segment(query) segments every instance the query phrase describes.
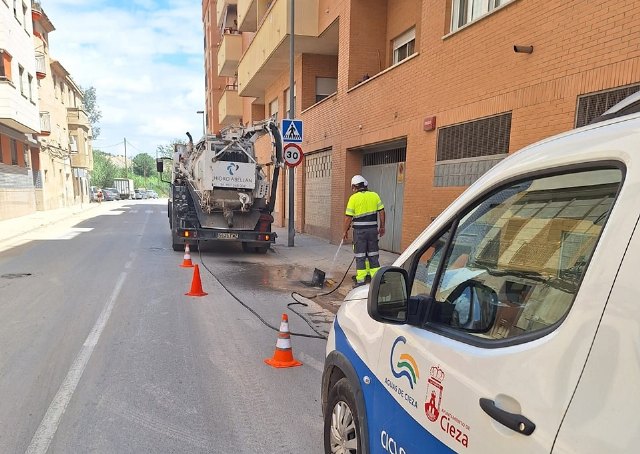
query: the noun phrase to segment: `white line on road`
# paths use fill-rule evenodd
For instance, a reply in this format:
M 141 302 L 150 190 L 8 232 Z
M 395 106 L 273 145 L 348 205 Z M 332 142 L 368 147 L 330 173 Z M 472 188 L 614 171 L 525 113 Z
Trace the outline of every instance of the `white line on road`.
M 45 454 L 57 430 L 61 419 L 73 395 L 86 366 L 109 319 L 116 300 L 127 276 L 127 272 L 122 272 L 110 297 L 94 326 L 84 343 L 82 348 L 73 363 L 49 407 L 43 419 L 33 437 L 26 451 L 27 454 Z

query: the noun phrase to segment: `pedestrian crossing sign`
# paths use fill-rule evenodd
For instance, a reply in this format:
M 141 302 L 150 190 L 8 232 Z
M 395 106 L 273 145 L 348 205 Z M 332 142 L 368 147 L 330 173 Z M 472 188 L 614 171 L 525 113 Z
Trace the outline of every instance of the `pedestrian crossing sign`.
M 283 141 L 286 143 L 303 143 L 303 124 L 302 120 L 292 119 L 282 119 L 282 127 Z

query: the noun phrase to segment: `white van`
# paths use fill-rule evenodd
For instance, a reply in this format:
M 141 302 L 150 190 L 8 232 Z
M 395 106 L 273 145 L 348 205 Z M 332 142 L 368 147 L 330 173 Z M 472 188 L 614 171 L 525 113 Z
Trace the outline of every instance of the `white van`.
M 449 452 L 480 453 L 640 453 L 640 330 L 640 187 L 640 115 L 640 94 L 607 112 L 598 123 L 544 140 L 507 158 L 483 176 L 446 209 L 391 266 L 380 269 L 369 286 L 355 288 L 347 296 L 336 317 L 329 339 L 322 383 L 325 448 L 326 453 L 382 453 L 403 454 Z

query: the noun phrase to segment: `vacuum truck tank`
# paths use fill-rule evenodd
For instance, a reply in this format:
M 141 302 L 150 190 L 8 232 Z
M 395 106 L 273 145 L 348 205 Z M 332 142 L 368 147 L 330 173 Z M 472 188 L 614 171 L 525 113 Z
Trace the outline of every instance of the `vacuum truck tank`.
M 279 173 L 284 164 L 282 150 L 282 138 L 276 122 L 271 119 L 248 127 L 235 126 L 226 128 L 217 135 L 206 135 L 195 144 L 188 132 L 189 143 L 185 145 L 175 145 L 173 158 L 171 162 L 171 181 L 165 180 L 164 169 L 166 158 L 157 161 L 158 171 L 163 173 L 163 180 L 171 184 L 168 213 L 172 235 L 172 246 L 174 250 L 183 250 L 185 243 L 195 244 L 199 241 L 226 241 L 241 242 L 244 251 L 266 252 L 277 236 L 271 230 Z M 262 165 L 256 161 L 255 140 L 263 134 L 270 134 L 272 145 L 271 162 Z M 274 166 L 271 182 L 267 177 L 266 166 Z

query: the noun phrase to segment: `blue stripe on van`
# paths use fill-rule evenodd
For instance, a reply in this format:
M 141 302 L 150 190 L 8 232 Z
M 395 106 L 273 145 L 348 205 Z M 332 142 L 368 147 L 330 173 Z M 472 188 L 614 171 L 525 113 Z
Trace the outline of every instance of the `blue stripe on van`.
M 369 438 L 371 454 L 378 453 L 385 454 L 450 453 L 454 452 L 419 424 L 397 402 L 390 393 L 390 389 L 379 380 L 355 352 L 336 318 L 334 322 L 334 332 L 337 351 L 341 352 L 352 364 L 358 376 L 363 393 L 369 430 Z M 413 392 L 419 408 L 424 408 L 425 390 Z M 364 384 L 363 379 L 364 375 L 370 377 L 371 381 L 369 385 Z M 434 430 L 440 430 L 438 424 L 434 423 Z

